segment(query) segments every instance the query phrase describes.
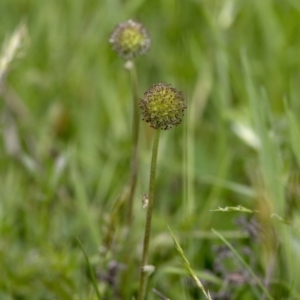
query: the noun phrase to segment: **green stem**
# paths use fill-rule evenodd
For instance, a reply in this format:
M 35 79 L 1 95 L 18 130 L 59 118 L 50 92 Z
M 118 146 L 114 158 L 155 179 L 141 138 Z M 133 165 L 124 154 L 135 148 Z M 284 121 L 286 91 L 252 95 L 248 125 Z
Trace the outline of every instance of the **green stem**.
M 143 300 L 144 298 L 146 283 L 146 277 L 147 275 L 143 268 L 147 265 L 148 258 L 149 240 L 150 240 L 151 224 L 153 205 L 155 185 L 155 179 L 156 169 L 157 157 L 159 142 L 160 130 L 158 129 L 155 133 L 154 142 L 152 152 L 152 156 L 150 176 L 148 202 L 146 220 L 145 230 L 144 235 L 143 250 L 141 266 L 140 273 L 140 282 L 138 296 L 137 300 Z
M 132 61 L 126 63 L 128 64 L 127 70 L 129 71 L 132 91 L 133 97 L 133 111 L 132 134 L 132 144 L 133 144 L 132 148 L 130 168 L 130 183 L 129 181 L 130 188 L 128 202 L 127 225 L 130 226 L 132 222 L 133 200 L 136 186 L 137 178 L 137 155 L 139 134 L 140 120 L 139 110 L 138 103 L 139 99 L 138 92 L 138 83 L 136 70 L 134 62 Z

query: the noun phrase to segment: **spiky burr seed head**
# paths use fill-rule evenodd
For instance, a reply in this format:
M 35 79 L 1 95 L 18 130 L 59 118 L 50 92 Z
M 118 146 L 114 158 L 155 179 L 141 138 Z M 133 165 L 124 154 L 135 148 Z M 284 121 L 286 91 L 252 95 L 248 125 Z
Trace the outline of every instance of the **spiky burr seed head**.
M 186 105 L 184 103 L 184 97 L 182 92 L 178 91 L 169 84 L 165 85 L 161 83 L 158 83 L 149 88 L 144 94 L 144 97 L 140 99 L 139 105 L 141 110 L 143 120 L 150 124 L 150 126 L 156 129 L 160 129 L 165 130 L 170 129 L 174 126 L 178 125 L 182 122 L 182 118 L 184 114 L 184 110 L 186 109 Z
M 143 55 L 149 50 L 151 41 L 145 28 L 141 24 L 130 19 L 126 22 L 120 23 L 116 26 L 110 37 L 109 41 L 112 45 L 112 49 L 121 57 L 126 60 L 130 60 L 139 55 Z

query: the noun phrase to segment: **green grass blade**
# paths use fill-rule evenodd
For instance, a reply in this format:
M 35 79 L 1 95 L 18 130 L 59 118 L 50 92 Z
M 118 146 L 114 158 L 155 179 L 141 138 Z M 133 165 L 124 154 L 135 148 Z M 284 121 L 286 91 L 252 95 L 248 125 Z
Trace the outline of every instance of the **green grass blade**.
M 178 253 L 178 256 L 183 268 L 186 272 L 193 280 L 197 286 L 201 289 L 203 293 L 208 300 L 212 300 L 210 295 L 208 291 L 207 292 L 199 279 L 191 267 L 189 262 L 185 256 L 183 250 L 180 245 L 175 236 L 171 230 L 169 226 L 168 227 L 168 228 L 172 237 L 175 247 Z
M 300 165 L 300 126 L 295 115 L 286 105 L 286 112 L 290 137 L 291 147 L 294 154 L 297 160 L 298 164 L 299 167 Z
M 254 127 L 260 141 L 260 146 L 258 152 L 258 157 L 267 193 L 276 213 L 283 215 L 285 202 L 284 199 L 283 187 L 280 183 L 280 178 L 282 166 L 281 167 L 280 155 L 275 141 L 271 138 L 268 124 L 270 120 L 267 114 L 270 113 L 268 105 L 268 101 L 267 96 L 264 90 L 260 93 L 257 92 L 251 74 L 251 70 L 249 65 L 249 61 L 245 52 L 242 52 L 242 59 L 245 77 L 247 93 Z
M 98 300 L 101 300 L 102 298 L 99 291 L 96 280 L 92 267 L 91 267 L 89 259 L 85 250 L 79 238 L 77 238 L 77 241 L 84 255 L 86 262 L 88 270 L 88 273 L 93 286 Z
M 274 300 L 274 298 L 270 295 L 268 291 L 264 286 L 256 275 L 251 268 L 247 263 L 241 256 L 227 240 L 219 233 L 216 230 L 212 229 L 211 229 L 213 233 L 219 237 L 229 248 L 236 257 L 240 262 L 247 270 L 264 293 L 269 300 Z

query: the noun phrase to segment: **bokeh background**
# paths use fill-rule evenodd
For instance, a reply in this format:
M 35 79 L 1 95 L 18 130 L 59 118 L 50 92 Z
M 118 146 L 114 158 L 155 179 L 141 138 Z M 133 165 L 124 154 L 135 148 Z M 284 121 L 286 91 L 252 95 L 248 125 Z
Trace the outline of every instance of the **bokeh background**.
M 150 0 L 53 0 L 1 0 L 0 5 L 1 82 L 0 91 L 0 300 L 19 299 L 97 299 L 88 275 L 85 259 L 76 239 L 82 242 L 96 276 L 103 299 L 132 299 L 137 289 L 145 213 L 141 203 L 142 195 L 147 194 L 153 132 L 146 124 L 141 124 L 138 185 L 135 197 L 134 220 L 129 239 L 124 240 L 126 202 L 116 206 L 128 179 L 131 147 L 132 98 L 128 73 L 124 68 L 124 63 L 111 49 L 108 40 L 115 25 L 130 18 L 145 24 L 152 41 L 151 50 L 144 56 L 136 59 L 140 95 L 155 82 L 169 83 L 183 92 L 188 106 L 183 125 L 162 133 L 159 152 L 152 234 L 150 245 L 150 262 L 157 268 L 149 278 L 148 299 L 160 299 L 151 289 L 155 288 L 169 299 L 205 299 L 202 293 L 189 278 L 179 261 L 167 225 L 172 229 L 192 267 L 214 299 L 300 299 L 299 199 L 300 195 L 300 97 L 300 2 L 296 0 Z M 211 228 L 215 229 L 231 244 L 252 270 L 252 275 Z M 20 45 L 10 58 L 9 41 L 16 35 Z M 262 282 L 273 298 L 268 298 L 255 281 L 254 276 Z M 231 207 L 226 212 L 214 211 L 219 208 Z M 251 211 L 239 209 L 239 205 Z

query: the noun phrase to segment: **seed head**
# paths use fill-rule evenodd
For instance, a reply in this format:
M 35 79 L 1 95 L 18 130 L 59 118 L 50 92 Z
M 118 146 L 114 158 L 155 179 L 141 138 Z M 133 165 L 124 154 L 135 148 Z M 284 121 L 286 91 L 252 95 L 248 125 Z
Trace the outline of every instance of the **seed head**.
M 178 125 L 181 123 L 185 108 L 184 99 L 182 92 L 175 90 L 177 89 L 172 88 L 170 84 L 165 85 L 161 83 L 157 83 L 159 84 L 155 84 L 144 93 L 144 97 L 140 99 L 139 105 L 141 110 L 142 115 L 142 119 L 150 124 L 150 126 L 156 129 L 161 129 L 165 130 L 170 129 L 174 126 Z
M 150 39 L 146 30 L 141 24 L 132 20 L 127 21 L 122 23 L 120 23 L 116 26 L 110 37 L 109 41 L 112 45 L 112 49 L 122 58 L 128 60 L 133 58 L 138 55 L 144 55 L 148 50 L 150 46 Z

